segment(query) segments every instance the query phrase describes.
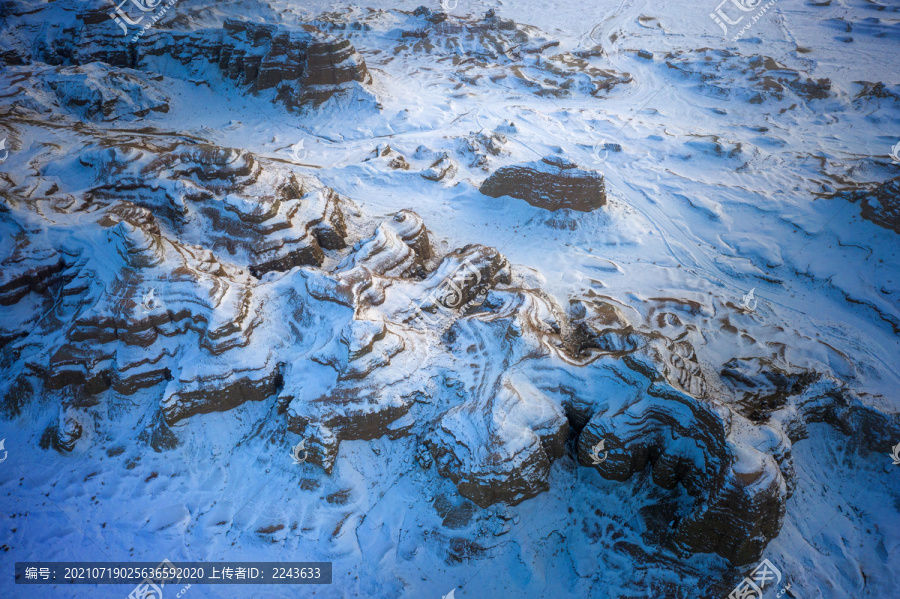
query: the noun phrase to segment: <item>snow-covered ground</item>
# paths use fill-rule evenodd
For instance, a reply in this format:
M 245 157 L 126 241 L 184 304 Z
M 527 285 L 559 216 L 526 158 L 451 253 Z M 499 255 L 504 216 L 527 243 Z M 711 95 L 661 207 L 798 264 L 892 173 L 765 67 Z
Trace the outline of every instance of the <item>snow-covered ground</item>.
M 373 76 L 364 93 L 333 98 L 313 111 L 287 111 L 271 89 L 252 95 L 211 68 L 200 75 L 163 56 L 154 61 L 158 93 L 168 98 L 169 112 L 87 123 L 83 128 L 2 117 L 0 135 L 11 138 L 0 170 L 8 186 L 25 185 L 37 171 L 76 196 L 93 185 L 72 157 L 101 139 L 124 139 L 142 127 L 246 151 L 317 179 L 359 207 L 357 240 L 371 236 L 377 222 L 404 208 L 418 213 L 442 253 L 470 244 L 492 246 L 559 303 L 598 295 L 627 306 L 636 320 L 650 319 L 660 297 L 697 303 L 697 363 L 715 373 L 734 355 L 768 356 L 842 380 L 869 406 L 889 415 L 900 411 L 900 233 L 861 217 L 860 206 L 840 194 L 900 176 L 900 165 L 889 156 L 900 139 L 900 2 L 778 0 L 735 43 L 710 17 L 717 2 L 451 1 L 449 24 L 479 22 L 487 10 L 531 28 L 528 44 L 559 43 L 511 60 L 511 38 L 496 34 L 506 54 L 493 53 L 484 40 L 449 28 L 428 38 L 406 37 L 417 1 L 353 3 L 279 0 L 213 4 L 181 0 L 157 27 L 215 27 L 226 17 L 292 26 L 309 23 L 351 42 Z M 81 440 L 70 454 L 41 448 L 41 438 L 66 390 L 38 394 L 0 426 L 8 457 L 0 465 L 0 586 L 4 597 L 127 597 L 130 586 L 16 586 L 11 580 L 14 561 L 333 561 L 334 584 L 326 586 L 192 586 L 184 597 L 444 597 L 455 588 L 455 597 L 724 597 L 751 570 L 713 554 L 679 555 L 653 542 L 648 506 L 682 503 L 687 492 L 654 486 L 648 469 L 620 483 L 580 465 L 571 452 L 552 463 L 547 491 L 514 506 L 478 507 L 461 496 L 452 482 L 419 462 L 416 436 L 343 441 L 330 475 L 314 464 L 294 464 L 289 451 L 302 437 L 287 430 L 272 401 L 248 402 L 229 411 L 195 415 L 172 426 L 180 446 L 158 453 L 139 437 L 158 407 L 158 387 L 127 396 L 109 390 Z M 787 502 L 784 524 L 763 555 L 780 570 L 792 598 L 900 597 L 900 466 L 829 424 L 818 423 L 792 448 L 796 490 Z M 485 197 L 478 187 L 495 169 L 557 154 L 604 175 L 608 204 L 599 211 L 559 215 L 509 197 Z M 438 182 L 421 177 L 445 151 L 458 170 Z M 15 90 L 35 67 L 3 66 L 0 88 Z M 410 164 L 397 171 L 374 151 L 388 146 Z M 486 152 L 479 136 L 497 134 L 499 153 Z M 3 229 L 2 258 L 11 254 L 11 229 Z M 335 267 L 344 254 L 326 250 L 324 267 Z M 20 42 L 9 31 L 0 35 L 1 50 Z M 883 83 L 886 94 L 870 94 L 862 82 Z M 21 95 L 2 91 L 4 111 Z M 612 85 L 598 91 L 592 85 L 608 77 Z M 752 289 L 756 309 L 743 308 Z

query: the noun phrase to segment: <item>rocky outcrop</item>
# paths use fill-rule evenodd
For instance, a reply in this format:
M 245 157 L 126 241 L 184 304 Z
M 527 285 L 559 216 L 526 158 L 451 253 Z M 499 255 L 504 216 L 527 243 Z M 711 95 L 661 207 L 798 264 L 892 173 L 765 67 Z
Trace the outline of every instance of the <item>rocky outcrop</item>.
M 735 392 L 736 401 L 730 405 L 743 416 L 760 425 L 779 428 L 792 444 L 808 437 L 808 424 L 827 422 L 853 439 L 862 447 L 875 452 L 889 452 L 900 436 L 900 414 L 885 414 L 869 406 L 844 383 L 834 377 L 767 358 L 753 357 L 749 358 L 734 358 L 724 365 L 722 372 L 723 381 Z
M 324 41 L 310 43 L 306 49 L 306 67 L 303 77 L 304 85 L 320 85 L 333 86 L 354 81 L 365 83 L 371 83 L 372 79 L 362 58 L 348 40 L 331 39 Z
M 11 104 L 17 109 L 22 109 L 40 114 L 68 113 L 84 121 L 132 121 L 154 113 L 163 114 L 169 112 L 169 98 L 161 88 L 145 78 L 143 74 L 126 69 L 118 70 L 102 63 L 92 63 L 81 66 L 63 67 L 17 67 L 12 69 L 27 77 L 27 85 L 24 80 L 17 80 L 16 95 Z
M 896 177 L 874 186 L 870 189 L 851 192 L 844 194 L 849 201 L 860 203 L 862 217 L 884 228 L 890 229 L 896 233 L 900 233 L 900 177 Z
M 141 24 L 148 24 L 148 14 L 142 15 L 138 27 L 125 27 L 125 21 L 110 19 L 109 8 L 87 3 L 79 7 L 75 20 L 69 27 L 35 25 L 43 9 L 32 10 L 10 4 L 9 11 L 22 17 L 19 25 L 24 41 L 10 49 L 8 59 L 11 64 L 45 63 L 60 68 L 40 69 L 37 74 L 75 113 L 86 113 L 88 118 L 115 118 L 117 112 L 144 116 L 148 110 L 167 111 L 165 101 L 148 81 L 136 81 L 123 68 L 187 79 L 201 75 L 212 65 L 225 77 L 254 93 L 270 90 L 289 108 L 301 108 L 322 103 L 337 94 L 353 93 L 353 85 L 372 83 L 363 58 L 348 41 L 322 32 L 310 24 L 298 29 L 226 18 L 221 27 L 183 31 L 179 28 L 168 29 L 160 22 L 137 36 Z M 118 70 L 105 76 L 119 79 L 118 85 L 93 86 L 90 71 L 102 70 L 108 66 Z M 185 68 L 184 72 L 173 71 L 167 63 L 174 60 Z M 375 103 L 371 92 L 360 89 L 361 93 Z M 41 102 L 34 102 L 32 108 L 38 108 Z
M 736 358 L 723 365 L 720 384 L 711 387 L 692 347 L 697 337 L 681 318 L 710 316 L 712 309 L 696 301 L 649 297 L 647 322 L 629 322 L 621 306 L 602 296 L 571 301 L 566 311 L 539 289 L 527 286 L 498 250 L 475 244 L 441 254 L 418 215 L 405 209 L 379 224 L 371 235 L 347 248 L 336 196 L 316 181 L 298 178 L 244 151 L 164 140 L 155 148 L 133 145 L 84 150 L 77 160 L 96 183 L 82 201 L 39 185 L 15 190 L 0 223 L 14 242 L 5 246 L 0 293 L 4 305 L 43 307 L 16 311 L 3 324 L 6 413 L 16 415 L 30 396 L 64 389 L 68 398 L 46 443 L 66 452 L 89 439 L 83 413 L 102 401 L 108 391 L 156 398 L 156 414 L 144 440 L 159 452 L 178 445 L 178 428 L 205 414 L 238 409 L 249 402 L 266 403 L 282 417 L 286 430 L 303 437 L 309 460 L 332 472 L 343 441 L 417 435 L 427 448 L 428 462 L 478 506 L 519 503 L 547 489 L 554 460 L 564 457 L 567 439 L 574 436 L 579 463 L 619 482 L 648 469 L 661 489 L 683 488 L 690 499 L 671 520 L 646 522 L 655 539 L 682 553 L 711 552 L 740 565 L 756 560 L 780 528 L 794 481 L 790 444 L 804 438 L 809 423 L 827 422 L 879 452 L 900 432 L 897 420 L 868 406 L 835 379 L 760 359 Z M 340 259 L 294 264 L 291 251 L 327 246 Z M 259 258 L 269 247 L 270 256 L 285 260 L 258 279 L 244 269 L 267 269 Z M 734 397 L 710 397 L 712 389 L 732 389 Z
M 437 11 L 421 6 L 411 13 L 397 11 L 400 30 L 398 43 L 408 52 L 435 55 L 452 61 L 453 67 L 448 74 L 462 85 L 469 86 L 480 80 L 503 81 L 504 87 L 511 86 L 519 92 L 541 97 L 606 96 L 619 86 L 631 82 L 631 75 L 600 67 L 583 52 L 559 52 L 560 41 L 548 37 L 536 27 L 500 17 L 492 8 L 479 18 Z
M 442 315 L 429 315 L 429 321 L 441 317 L 451 320 L 462 302 L 447 301 L 441 290 L 454 290 L 459 299 L 476 296 L 483 289 L 492 288 L 508 278 L 505 260 L 494 250 L 475 245 L 449 254 L 423 281 L 415 278 L 432 251 L 419 216 L 405 210 L 377 228 L 374 237 L 355 246 L 355 253 L 332 274 L 301 272 L 306 281 L 308 313 L 322 315 L 318 329 L 341 331 L 319 349 L 308 364 L 291 364 L 279 402 L 286 411 L 289 429 L 309 439 L 310 460 L 331 471 L 342 439 L 366 439 L 407 434 L 413 423 L 407 413 L 425 393 L 413 375 L 420 368 L 427 353 L 422 336 L 411 333 L 410 322 L 418 324 L 417 317 L 443 299 Z M 328 307 L 329 302 L 343 307 L 336 310 Z M 320 385 L 311 385 L 307 381 L 327 381 Z
M 495 503 L 516 504 L 549 488 L 547 481 L 551 462 L 564 454 L 569 424 L 560 407 L 529 382 L 521 377 L 504 377 L 488 397 L 456 406 L 441 416 L 437 423 L 430 447 L 439 472 L 456 484 L 460 493 L 483 508 Z
M 548 157 L 538 162 L 499 168 L 480 187 L 481 193 L 493 197 L 509 196 L 527 201 L 531 205 L 551 211 L 566 209 L 587 212 L 598 209 L 606 204 L 605 184 L 604 177 L 598 172 L 580 169 L 572 162 L 560 157 Z
M 89 197 L 99 202 L 126 201 L 135 206 L 151 207 L 186 239 L 195 243 L 209 240 L 208 232 L 213 234 L 212 249 L 225 252 L 248 269 L 257 278 L 270 271 L 284 271 L 300 265 L 318 265 L 323 261 L 324 251 L 344 248 L 346 231 L 341 199 L 331 190 L 310 179 L 303 179 L 270 162 L 261 162 L 246 151 L 200 144 L 176 146 L 156 155 L 151 149 L 119 146 L 107 150 L 87 153 L 81 158 L 81 164 L 94 171 L 102 182 L 88 192 Z M 114 168 L 119 175 L 113 180 L 105 180 L 105 173 Z
M 758 55 L 746 55 L 722 49 L 702 48 L 697 50 L 671 53 L 666 55 L 666 67 L 687 80 L 693 82 L 705 92 L 723 96 L 736 96 L 745 101 L 756 104 L 794 98 L 807 102 L 830 98 L 834 95 L 831 81 L 826 78 L 814 79 L 806 72 L 793 69 L 768 56 Z
M 152 140 L 89 146 L 70 159 L 79 171 L 78 188 L 63 178 L 47 176 L 49 156 L 36 157 L 26 183 L 5 188 L 0 221 L 0 299 L 5 316 L 0 325 L 3 413 L 15 418 L 35 398 L 60 403 L 42 443 L 68 453 L 90 443 L 99 420 L 89 416 L 114 393 L 132 396 L 149 415 L 140 439 L 159 452 L 177 446 L 182 428 L 210 413 L 267 409 L 282 434 L 301 436 L 311 461 L 332 472 L 344 441 L 413 435 L 421 441 L 420 461 L 454 483 L 461 494 L 480 506 L 518 503 L 545 491 L 572 438 L 578 462 L 610 480 L 622 481 L 649 469 L 658 488 L 673 494 L 672 518 L 648 517 L 645 524 L 655 540 L 681 553 L 713 552 L 739 565 L 755 561 L 779 530 L 794 483 L 791 445 L 806 437 L 810 423 L 828 422 L 867 449 L 885 452 L 900 434 L 898 418 L 871 407 L 836 378 L 766 358 L 736 357 L 711 370 L 693 349 L 705 336 L 691 320 L 713 319 L 716 310 L 705 300 L 660 296 L 629 303 L 591 293 L 560 306 L 538 283 L 539 277 L 518 271 L 497 249 L 477 244 L 442 251 L 417 213 L 404 209 L 376 224 L 359 216 L 345 223 L 343 207 L 350 203 L 314 179 L 247 152 L 158 134 Z M 603 177 L 573 184 L 575 166 L 552 160 L 526 168 L 545 202 L 597 200 Z
M 653 481 L 667 490 L 681 485 L 695 501 L 690 511 L 679 515 L 666 532 L 667 542 L 687 553 L 704 552 L 716 553 L 736 564 L 748 564 L 758 559 L 769 540 L 778 534 L 783 520 L 788 490 L 776 460 L 770 455 L 730 438 L 730 419 L 727 413 L 684 394 L 652 385 L 646 395 L 628 403 L 595 413 L 578 438 L 578 459 L 583 465 L 595 468 L 606 478 L 623 481 L 652 465 Z M 604 454 L 598 461 L 596 449 L 602 441 Z

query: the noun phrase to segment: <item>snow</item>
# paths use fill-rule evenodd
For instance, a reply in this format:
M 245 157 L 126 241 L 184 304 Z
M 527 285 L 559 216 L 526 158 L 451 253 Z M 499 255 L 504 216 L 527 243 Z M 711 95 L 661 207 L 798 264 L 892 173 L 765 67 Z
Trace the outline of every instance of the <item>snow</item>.
M 212 69 L 198 74 L 160 58 L 155 63 L 163 78 L 151 88 L 171 101 L 169 113 L 93 124 L 121 140 L 146 125 L 292 164 L 291 147 L 301 141 L 308 154 L 294 172 L 311 175 L 349 199 L 373 223 L 403 208 L 418 212 L 442 251 L 477 243 L 498 248 L 522 278 L 532 275 L 559 304 L 596 292 L 646 317 L 663 296 L 699 302 L 700 364 L 712 369 L 731 356 L 777 354 L 793 364 L 830 373 L 849 382 L 868 404 L 891 414 L 900 410 L 900 258 L 896 233 L 861 218 L 858 205 L 820 194 L 851 182 L 880 182 L 900 174 L 887 155 L 900 136 L 900 105 L 892 99 L 854 101 L 858 81 L 881 81 L 896 91 L 900 81 L 897 6 L 851 0 L 824 6 L 780 0 L 737 43 L 724 38 L 709 16 L 716 2 L 687 5 L 669 0 L 606 2 L 527 0 L 508 2 L 459 0 L 453 19 L 480 19 L 487 9 L 535 28 L 535 37 L 560 42 L 550 53 L 590 49 L 598 38 L 609 56 L 584 59 L 591 65 L 631 77 L 595 97 L 579 76 L 568 98 L 536 93 L 523 80 L 553 90 L 546 57 L 525 56 L 524 79 L 514 79 L 502 58 L 478 57 L 460 74 L 455 42 L 425 50 L 399 37 L 421 0 L 354 3 L 276 0 L 207 6 L 197 0 L 181 0 L 166 16 L 190 15 L 198 26 L 215 26 L 222 17 L 241 17 L 293 25 L 336 9 L 341 20 L 369 25 L 330 31 L 350 38 L 374 76 L 368 90 L 357 84 L 315 112 L 289 113 L 268 94 L 246 95 Z M 441 597 L 456 588 L 455 597 L 688 597 L 693 589 L 747 574 L 714 555 L 677 556 L 647 541 L 647 528 L 635 507 L 688 502 L 683 490 L 664 492 L 644 472 L 623 483 L 609 481 L 565 455 L 551 466 L 548 491 L 513 507 L 475 508 L 473 521 L 461 532 L 443 528 L 432 498 L 442 495 L 463 502 L 452 482 L 418 465 L 416 438 L 343 441 L 332 473 L 292 462 L 288 451 L 301 438 L 286 431 L 272 401 L 248 402 L 228 412 L 198 415 L 176 425 L 180 447 L 158 454 L 137 439 L 168 390 L 153 388 L 128 397 L 114 393 L 86 425 L 89 437 L 67 455 L 39 449 L 41 434 L 57 417 L 56 400 L 33 401 L 16 419 L 0 421 L 8 460 L 0 464 L 0 543 L 9 547 L 0 566 L 3 596 L 121 598 L 131 590 L 123 586 L 22 587 L 11 584 L 13 561 L 217 560 L 334 562 L 334 585 L 317 587 L 191 586 L 185 597 Z M 900 470 L 886 456 L 864 452 L 833 428 L 820 424 L 792 448 L 798 482 L 781 532 L 764 553 L 791 581 L 797 597 L 900 597 Z M 553 227 L 549 213 L 512 198 L 488 198 L 477 189 L 491 171 L 557 154 L 604 173 L 609 205 L 595 212 L 563 215 L 575 228 Z M 34 158 L 47 150 L 56 156 L 40 174 L 74 192 L 90 188 L 101 163 L 89 168 L 74 157 L 87 144 L 98 144 L 99 128 L 75 131 L 19 121 L 0 124 L 14 143 L 0 173 L 22 183 Z M 833 95 L 810 100 L 788 89 L 780 98 L 761 93 L 744 57 L 764 55 L 814 78 L 830 78 Z M 458 151 L 460 140 L 499 130 L 508 140 L 483 170 Z M 261 331 L 239 368 L 259 368 L 285 341 L 286 331 Z M 292 284 L 276 274 L 264 277 L 264 293 L 283 294 L 319 283 L 300 268 Z M 106 245 L 62 227 L 47 232 L 76 255 Z M 448 180 L 433 182 L 421 177 L 445 151 L 459 170 Z M 384 160 L 364 160 L 385 143 L 407 159 L 410 171 L 393 171 Z M 229 325 L 242 290 L 222 289 L 229 311 L 212 313 L 209 330 Z M 484 548 L 476 558 L 453 558 L 454 537 L 473 539 Z M 296 366 L 309 371 L 309 386 L 297 391 L 312 399 L 327 387 L 315 365 Z M 182 377 L 199 381 L 210 367 L 187 356 Z M 753 288 L 759 303 L 755 312 L 726 312 Z M 644 565 L 644 553 L 681 562 L 682 571 Z M 4 318 L 48 309 L 34 302 L 1 309 Z M 26 67 L 5 66 L 0 87 L 9 88 Z M 537 443 L 527 428 L 511 430 L 509 444 Z M 526 403 L 527 419 L 549 418 L 544 404 Z M 722 320 L 746 332 L 740 352 Z M 329 336 L 324 333 L 297 350 L 313 354 Z M 2 229 L 0 255 L 8 256 L 8 228 Z M 286 526 L 275 535 L 256 532 L 274 523 Z M 724 49 L 741 56 L 706 61 Z M 89 83 L 103 78 L 103 69 L 92 67 Z M 607 143 L 621 144 L 622 152 L 597 150 Z M 757 450 L 779 445 L 762 435 Z M 612 384 L 597 393 L 626 393 Z M 95 286 L 112 285 L 99 271 Z M 327 498 L 345 490 L 347 502 Z M 118 255 L 95 258 L 118 265 Z M 38 89 L 31 100 L 50 102 Z

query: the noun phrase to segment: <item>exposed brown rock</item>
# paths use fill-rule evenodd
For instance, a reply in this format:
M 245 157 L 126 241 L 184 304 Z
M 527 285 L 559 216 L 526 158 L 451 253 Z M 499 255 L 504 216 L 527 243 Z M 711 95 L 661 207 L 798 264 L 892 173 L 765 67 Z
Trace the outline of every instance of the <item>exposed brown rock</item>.
M 551 211 L 566 209 L 588 212 L 606 205 L 605 183 L 603 176 L 599 172 L 582 170 L 573 163 L 560 157 L 548 157 L 538 162 L 500 168 L 484 181 L 480 189 L 483 194 L 493 197 L 509 196 L 527 201 L 531 205 Z
M 847 195 L 847 199 L 854 202 L 859 201 L 861 205 L 861 216 L 884 228 L 890 229 L 896 233 L 900 233 L 900 177 L 895 177 L 875 186 L 869 190 L 852 192 Z
M 431 444 L 431 451 L 440 474 L 454 481 L 460 493 L 483 508 L 496 503 L 516 504 L 548 489 L 547 478 L 551 462 L 563 455 L 568 431 L 568 424 L 562 409 L 526 380 L 519 378 L 505 378 L 489 397 L 456 406 L 440 417 Z

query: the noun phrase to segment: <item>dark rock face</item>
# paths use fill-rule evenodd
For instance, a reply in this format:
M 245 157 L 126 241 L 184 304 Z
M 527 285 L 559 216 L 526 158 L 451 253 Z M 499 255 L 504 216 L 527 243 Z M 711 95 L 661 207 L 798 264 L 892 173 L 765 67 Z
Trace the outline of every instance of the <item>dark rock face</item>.
M 566 209 L 588 212 L 606 205 L 605 183 L 604 178 L 599 172 L 580 169 L 573 163 L 560 157 L 548 157 L 539 162 L 499 168 L 483 183 L 480 189 L 481 193 L 493 197 L 509 196 L 527 201 L 531 205 L 551 211 Z
M 578 458 L 583 465 L 596 468 L 605 478 L 624 480 L 652 464 L 653 481 L 662 488 L 673 489 L 680 483 L 696 501 L 691 512 L 679 516 L 677 523 L 667 531 L 668 542 L 686 552 L 714 552 L 737 564 L 747 564 L 757 559 L 768 541 L 779 532 L 784 516 L 788 490 L 775 459 L 759 451 L 748 450 L 732 452 L 727 438 L 730 421 L 723 414 L 687 395 L 666 391 L 639 400 L 619 412 L 594 414 L 578 440 Z M 602 441 L 609 456 L 598 465 L 591 450 Z
M 853 192 L 848 195 L 848 200 L 861 203 L 861 216 L 880 226 L 900 234 L 900 177 L 895 177 L 884 182 L 867 191 L 861 191 Z
M 548 488 L 547 478 L 551 462 L 564 454 L 568 430 L 568 422 L 560 407 L 527 381 L 506 378 L 484 403 L 475 401 L 459 405 L 442 415 L 437 425 L 431 450 L 440 473 L 457 484 L 460 493 L 483 508 L 498 502 L 515 504 L 534 496 Z
M 121 79 L 118 84 L 102 87 L 67 75 L 71 69 L 97 69 L 95 62 L 121 69 L 129 68 L 152 73 L 172 72 L 158 61 L 174 60 L 184 66 L 189 74 L 200 75 L 213 64 L 223 75 L 254 93 L 272 89 L 277 90 L 276 96 L 289 108 L 317 105 L 346 90 L 348 84 L 366 84 L 372 81 L 363 59 L 349 42 L 324 33 L 313 26 L 295 29 L 226 18 L 221 28 L 186 31 L 166 29 L 159 22 L 135 40 L 131 34 L 124 36 L 119 26 L 108 17 L 109 9 L 87 7 L 81 9 L 72 27 L 38 28 L 23 19 L 20 26 L 27 36 L 39 36 L 32 44 L 23 44 L 9 51 L 9 64 L 25 64 L 40 62 L 62 68 L 58 76 L 47 76 L 49 84 L 64 101 L 77 104 L 81 112 L 113 118 L 113 104 L 103 94 L 142 96 L 141 108 L 130 111 L 140 117 L 148 111 L 167 111 L 165 97 L 157 90 L 139 90 L 121 74 L 109 75 Z M 21 14 L 30 19 L 36 18 L 35 11 L 27 10 Z
M 362 59 L 348 40 L 331 40 L 311 43 L 306 49 L 307 60 L 304 81 L 305 85 L 338 85 L 352 81 L 371 83 L 372 79 Z
M 200 379 L 193 381 L 185 381 L 184 390 L 171 395 L 162 407 L 162 413 L 167 424 L 172 424 L 184 418 L 198 414 L 227 411 L 248 401 L 261 401 L 275 394 L 281 377 L 280 366 L 269 372 L 262 372 L 254 376 L 243 377 L 236 380 L 230 380 L 224 383 L 213 379 Z

